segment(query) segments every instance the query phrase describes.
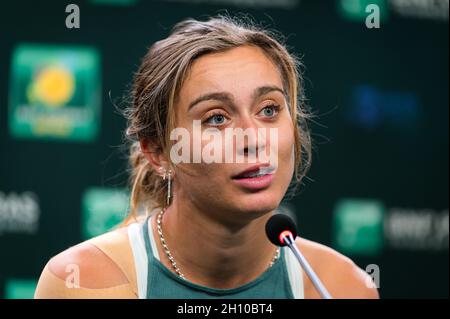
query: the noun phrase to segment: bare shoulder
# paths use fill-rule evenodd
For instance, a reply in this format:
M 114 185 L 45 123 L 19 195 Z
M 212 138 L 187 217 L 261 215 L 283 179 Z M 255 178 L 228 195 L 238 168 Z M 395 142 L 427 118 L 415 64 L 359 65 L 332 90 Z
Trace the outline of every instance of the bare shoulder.
M 50 259 L 48 263 L 48 269 L 58 278 L 65 280 L 70 273 L 76 270 L 79 275 L 79 286 L 85 288 L 96 289 L 109 288 L 130 283 L 123 271 L 114 260 L 98 247 L 98 243 L 103 243 L 108 244 L 107 241 L 114 236 L 114 241 L 113 245 L 127 245 L 127 240 L 126 228 L 120 228 L 99 236 L 69 248 Z
M 302 238 L 297 238 L 296 243 L 298 247 L 310 264 L 332 296 L 334 298 L 357 299 L 357 298 L 366 299 L 376 299 L 380 297 L 377 289 L 372 283 L 371 277 L 354 263 L 351 259 L 331 248 L 322 244 Z M 305 298 L 320 298 L 320 296 L 304 273 L 305 291 Z

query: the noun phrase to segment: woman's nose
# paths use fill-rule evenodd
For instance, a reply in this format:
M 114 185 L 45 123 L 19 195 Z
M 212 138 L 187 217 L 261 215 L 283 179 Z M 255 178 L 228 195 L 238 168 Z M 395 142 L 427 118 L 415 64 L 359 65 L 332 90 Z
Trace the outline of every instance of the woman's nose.
M 266 138 L 267 134 L 262 131 L 266 129 L 264 127 L 260 127 L 256 121 L 247 116 L 241 118 L 239 127 L 235 127 L 236 131 L 236 143 L 237 151 L 238 155 L 243 156 L 256 156 L 260 152 L 265 151 L 266 145 Z

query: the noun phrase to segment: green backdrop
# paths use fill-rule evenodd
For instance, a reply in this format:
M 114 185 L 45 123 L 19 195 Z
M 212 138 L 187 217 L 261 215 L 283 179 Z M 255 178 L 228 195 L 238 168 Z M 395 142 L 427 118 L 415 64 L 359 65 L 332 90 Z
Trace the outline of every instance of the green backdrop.
M 326 244 L 348 255 L 363 269 L 376 265 L 379 270 L 380 293 L 383 298 L 448 298 L 448 7 L 435 6 L 441 1 L 430 1 L 430 8 L 399 7 L 399 1 L 243 1 L 239 6 L 233 1 L 79 1 L 80 29 L 67 29 L 65 25 L 67 1 L 43 1 L 39 3 L 21 0 L 4 2 L 0 12 L 0 298 L 23 298 L 31 295 L 40 272 L 50 257 L 84 239 L 104 231 L 122 218 L 127 210 L 126 158 L 121 145 L 125 123 L 113 104 L 125 94 L 142 57 L 153 42 L 167 36 L 173 24 L 187 17 L 201 18 L 227 9 L 229 13 L 245 12 L 264 24 L 276 28 L 287 36 L 290 49 L 304 58 L 307 102 L 318 116 L 311 125 L 315 145 L 313 164 L 299 195 L 282 206 L 296 217 L 301 236 Z M 366 17 L 365 6 L 370 3 L 378 4 L 382 20 L 379 29 L 368 29 L 364 23 Z M 54 78 L 61 91 L 61 96 L 54 96 L 46 91 Z M 24 47 L 32 57 L 21 64 L 16 62 Z M 76 54 L 88 54 L 89 67 L 78 64 L 81 57 Z M 56 126 L 55 116 L 67 119 L 62 127 Z M 41 60 L 34 50 L 47 50 Z M 18 122 L 27 124 L 27 129 L 17 128 Z M 54 54 L 55 58 L 49 62 L 42 61 Z M 60 100 L 58 105 L 47 105 Z

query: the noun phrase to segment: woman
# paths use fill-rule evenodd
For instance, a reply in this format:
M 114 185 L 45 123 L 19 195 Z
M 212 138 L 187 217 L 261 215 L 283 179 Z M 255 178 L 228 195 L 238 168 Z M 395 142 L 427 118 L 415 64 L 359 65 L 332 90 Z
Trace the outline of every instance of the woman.
M 134 80 L 132 106 L 125 111 L 128 121 L 127 135 L 131 140 L 131 214 L 120 228 L 70 248 L 51 259 L 44 268 L 36 292 L 38 298 L 320 298 L 319 294 L 287 248 L 277 248 L 266 237 L 265 224 L 282 200 L 292 182 L 299 183 L 310 165 L 311 147 L 306 121 L 308 114 L 302 102 L 303 90 L 298 60 L 269 32 L 228 17 L 218 16 L 205 22 L 189 19 L 176 24 L 169 37 L 154 44 L 144 58 Z M 348 258 L 327 247 L 298 237 L 296 243 L 334 298 L 378 298 L 377 289 L 367 284 L 369 277 Z M 227 129 L 251 132 L 238 143 L 236 137 L 230 145 L 224 137 Z M 226 155 L 234 152 L 233 161 L 207 159 L 208 155 Z M 184 131 L 190 139 L 180 147 L 179 140 Z M 263 135 L 264 130 L 277 133 Z M 249 161 L 257 153 L 256 162 Z M 180 160 L 180 150 L 184 160 Z

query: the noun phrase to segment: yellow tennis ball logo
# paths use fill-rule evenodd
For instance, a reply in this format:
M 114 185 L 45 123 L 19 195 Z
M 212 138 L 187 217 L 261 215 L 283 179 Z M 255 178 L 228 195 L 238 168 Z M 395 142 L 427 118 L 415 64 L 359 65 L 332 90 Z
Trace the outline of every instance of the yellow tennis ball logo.
M 74 93 L 75 83 L 72 73 L 60 66 L 51 66 L 44 69 L 40 72 L 35 80 L 33 91 L 33 94 L 36 99 L 51 107 L 58 107 L 63 105 L 71 99 Z

